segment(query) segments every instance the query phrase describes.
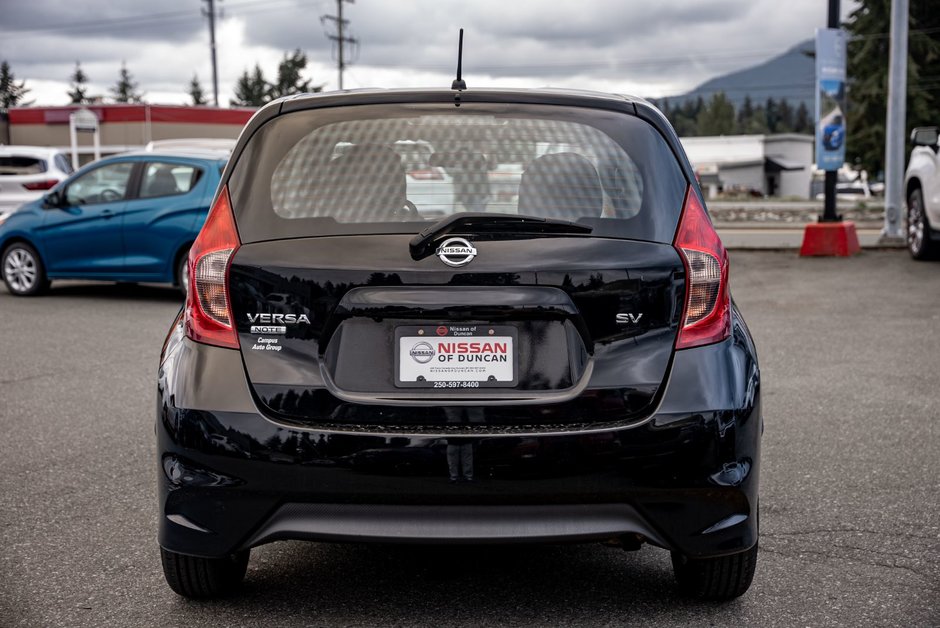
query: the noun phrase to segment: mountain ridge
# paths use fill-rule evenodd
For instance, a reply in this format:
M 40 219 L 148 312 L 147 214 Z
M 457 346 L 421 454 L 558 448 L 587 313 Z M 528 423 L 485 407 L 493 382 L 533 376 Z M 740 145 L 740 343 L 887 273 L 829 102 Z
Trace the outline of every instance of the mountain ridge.
M 795 109 L 802 101 L 812 113 L 815 106 L 815 42 L 810 38 L 795 45 L 785 52 L 755 65 L 709 79 L 683 95 L 655 99 L 660 103 L 667 100 L 673 106 L 702 97 L 707 103 L 715 93 L 723 92 L 737 110 L 749 95 L 756 106 L 770 98 L 779 101 L 785 98 Z

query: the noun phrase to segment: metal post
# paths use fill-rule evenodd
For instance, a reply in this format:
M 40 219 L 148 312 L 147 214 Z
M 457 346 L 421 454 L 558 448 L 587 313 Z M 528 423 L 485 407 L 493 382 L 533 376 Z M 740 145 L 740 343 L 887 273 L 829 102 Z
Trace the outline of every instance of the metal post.
M 215 18 L 216 14 L 214 4 L 215 0 L 204 0 L 207 4 L 209 8 L 205 12 L 209 21 L 210 43 L 212 70 L 213 92 L 213 102 L 215 107 L 219 107 L 218 88 L 217 57 L 216 52 L 215 25 Z
M 344 40 L 343 29 L 344 25 L 343 12 L 343 0 L 337 0 L 337 12 L 338 17 L 337 21 L 338 37 L 338 86 L 339 90 L 343 90 L 344 51 Z
M 95 162 L 101 159 L 100 131 L 100 127 L 94 130 L 93 135 L 94 158 Z
M 80 166 L 78 155 L 77 134 L 74 117 L 70 115 L 69 118 L 69 127 L 71 151 L 72 165 L 73 170 L 78 170 Z
M 887 104 L 885 152 L 885 175 L 886 181 L 884 226 L 882 232 L 882 239 L 897 239 L 902 237 L 901 224 L 901 210 L 903 202 L 904 152 L 906 133 L 906 110 L 909 0 L 892 0 L 890 30 L 891 34 L 889 56 L 889 80 Z
M 838 172 L 826 170 L 825 174 L 824 187 L 824 210 L 823 215 L 819 218 L 820 222 L 841 222 L 841 216 L 837 215 L 836 210 L 836 188 Z M 828 11 L 827 28 L 839 28 L 839 22 L 840 4 L 839 0 L 829 0 L 828 5 Z

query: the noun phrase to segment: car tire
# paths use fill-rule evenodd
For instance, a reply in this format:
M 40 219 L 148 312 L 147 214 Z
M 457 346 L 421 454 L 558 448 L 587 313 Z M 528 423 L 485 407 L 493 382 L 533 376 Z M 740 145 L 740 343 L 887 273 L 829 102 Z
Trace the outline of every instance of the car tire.
M 164 575 L 167 583 L 174 592 L 186 598 L 211 598 L 227 596 L 237 590 L 244 578 L 247 568 L 250 551 L 246 550 L 221 558 L 208 558 L 185 555 L 160 548 Z
M 908 195 L 907 204 L 907 221 L 908 225 L 907 234 L 907 244 L 910 255 L 917 260 L 924 260 L 936 258 L 938 251 L 938 243 L 931 240 L 931 227 L 924 208 L 923 193 L 920 188 L 916 188 Z
M 728 600 L 738 597 L 746 592 L 750 586 L 756 569 L 758 549 L 757 544 L 747 551 L 721 557 L 701 559 L 692 559 L 674 552 L 672 558 L 675 577 L 680 590 L 684 595 L 700 599 L 717 601 Z
M 189 250 L 188 248 L 179 253 L 175 271 L 176 284 L 185 298 L 187 295 L 189 284 L 188 259 L 189 255 Z
M 16 296 L 34 296 L 42 293 L 48 288 L 49 283 L 42 260 L 35 248 L 25 242 L 14 242 L 5 249 L 0 260 L 0 273 L 9 292 Z

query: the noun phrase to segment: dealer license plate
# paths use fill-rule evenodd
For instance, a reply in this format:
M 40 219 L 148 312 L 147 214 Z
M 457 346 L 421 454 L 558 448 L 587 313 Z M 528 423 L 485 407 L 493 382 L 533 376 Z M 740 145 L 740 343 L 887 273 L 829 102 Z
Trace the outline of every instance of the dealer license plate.
M 400 326 L 396 328 L 396 386 L 444 389 L 461 389 L 516 386 L 517 382 L 517 328 L 505 325 L 482 325 L 476 324 L 442 325 Z

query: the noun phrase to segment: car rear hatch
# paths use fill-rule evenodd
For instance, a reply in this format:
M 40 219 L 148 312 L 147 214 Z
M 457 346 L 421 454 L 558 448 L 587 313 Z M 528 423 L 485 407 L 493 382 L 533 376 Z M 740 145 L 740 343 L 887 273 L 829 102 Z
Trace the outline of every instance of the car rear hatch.
M 302 111 L 280 116 L 254 133 L 221 194 L 234 215 L 239 241 L 228 263 L 228 290 L 233 327 L 250 385 L 264 411 L 282 420 L 330 429 L 387 431 L 496 430 L 503 432 L 556 430 L 629 423 L 651 414 L 667 379 L 686 304 L 687 261 L 672 242 L 689 187 L 673 153 L 652 125 L 634 116 L 572 107 L 504 105 L 465 106 L 456 117 L 451 106 L 369 106 Z M 438 151 L 435 164 L 453 173 L 454 206 L 450 216 L 435 222 L 405 187 L 390 144 L 418 140 Z M 471 211 L 486 200 L 486 189 L 472 188 L 500 163 L 526 164 L 510 212 L 502 189 L 497 213 Z M 455 165 L 463 147 L 483 156 L 482 178 Z
M 28 155 L 8 154 L 0 154 L 0 204 L 7 206 L 16 206 L 40 196 L 59 182 L 58 178 L 50 174 L 47 162 L 42 158 Z
M 479 253 L 467 269 L 449 269 L 435 254 L 416 261 L 409 256 L 408 236 L 332 236 L 241 246 L 231 265 L 232 309 L 248 377 L 260 401 L 275 414 L 322 424 L 439 425 L 453 419 L 443 406 L 488 405 L 479 422 L 514 426 L 617 421 L 648 413 L 668 370 L 684 298 L 684 268 L 675 250 L 668 245 L 577 237 L 480 240 L 467 236 Z

